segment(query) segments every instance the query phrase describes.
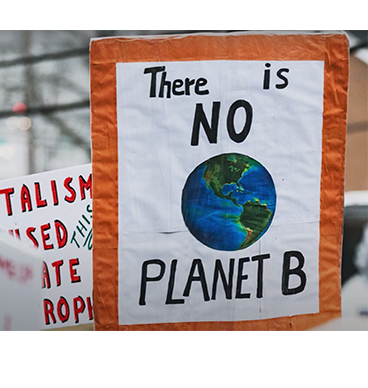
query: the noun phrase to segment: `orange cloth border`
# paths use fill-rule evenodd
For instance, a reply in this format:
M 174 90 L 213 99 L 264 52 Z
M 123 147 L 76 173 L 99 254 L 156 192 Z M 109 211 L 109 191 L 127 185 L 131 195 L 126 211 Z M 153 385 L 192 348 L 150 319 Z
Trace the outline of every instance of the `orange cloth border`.
M 91 122 L 93 189 L 93 291 L 95 330 L 287 330 L 304 330 L 317 326 L 341 315 L 341 268 L 342 225 L 344 188 L 346 122 L 349 55 L 349 43 L 345 33 L 313 34 L 246 34 L 200 34 L 169 36 L 110 38 L 91 41 L 90 54 L 91 89 Z M 223 322 L 192 322 L 128 325 L 118 325 L 118 176 L 116 94 L 116 78 L 115 63 L 120 62 L 144 62 L 191 61 L 196 60 L 321 60 L 325 61 L 324 74 L 324 97 L 320 212 L 319 283 L 320 313 L 251 321 Z

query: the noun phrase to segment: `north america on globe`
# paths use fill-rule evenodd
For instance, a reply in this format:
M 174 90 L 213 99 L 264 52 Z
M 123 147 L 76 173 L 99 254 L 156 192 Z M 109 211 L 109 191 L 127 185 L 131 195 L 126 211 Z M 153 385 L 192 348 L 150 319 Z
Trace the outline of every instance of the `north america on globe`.
M 182 194 L 182 213 L 184 221 L 191 234 L 203 244 L 213 249 L 224 251 L 233 251 L 245 249 L 260 239 L 266 232 L 271 224 L 276 209 L 276 193 L 274 183 L 270 174 L 262 164 L 248 156 L 236 153 L 228 153 L 215 156 L 203 162 L 194 169 L 187 179 Z

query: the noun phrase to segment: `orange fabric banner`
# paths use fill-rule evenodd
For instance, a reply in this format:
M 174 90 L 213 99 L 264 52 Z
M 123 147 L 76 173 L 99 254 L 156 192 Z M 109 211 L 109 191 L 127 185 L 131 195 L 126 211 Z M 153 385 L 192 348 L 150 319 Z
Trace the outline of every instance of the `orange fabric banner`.
M 349 45 L 345 33 L 320 33 L 316 34 L 280 33 L 259 34 L 235 33 L 231 34 L 201 34 L 143 37 L 117 37 L 92 40 L 90 47 L 92 164 L 93 184 L 93 290 L 95 330 L 307 330 L 341 315 L 340 265 L 341 257 Z M 179 161 L 174 166 L 186 176 L 193 170 L 187 181 L 204 167 L 199 162 L 211 156 L 206 165 L 207 189 L 243 211 L 239 217 L 246 237 L 240 248 L 208 242 L 191 227 L 182 198 L 181 209 L 166 222 L 159 211 L 129 226 L 129 210 L 140 213 L 140 191 L 148 189 L 140 182 L 136 193 L 123 186 L 134 181 L 134 175 L 149 176 L 149 171 L 157 164 L 169 169 L 162 154 L 136 156 L 143 138 L 150 149 L 165 149 L 166 136 L 152 130 L 147 119 L 157 120 L 156 104 L 171 102 L 161 111 L 162 131 L 168 126 L 167 117 L 176 115 L 180 126 L 181 115 L 195 115 L 184 151 L 192 156 L 193 166 L 188 168 Z M 252 153 L 245 145 L 253 145 L 251 136 L 260 136 L 263 123 L 259 113 L 280 124 L 288 112 L 297 112 L 301 117 L 285 118 L 291 128 L 293 119 L 308 128 L 311 109 L 315 122 L 321 122 L 320 128 L 313 129 L 314 136 L 299 134 L 284 135 L 289 146 L 276 144 L 279 138 L 275 136 L 272 144 L 262 145 L 267 139 L 260 137 L 254 140 L 254 154 L 263 155 L 271 148 L 267 168 L 274 179 L 275 195 L 264 199 L 245 197 L 241 205 L 242 181 L 250 167 L 262 165 L 248 156 L 243 159 L 242 152 Z M 298 238 L 280 236 L 285 246 L 280 259 L 276 259 L 277 229 L 303 234 L 303 226 L 297 227 L 299 210 L 292 204 L 289 216 L 283 206 L 284 181 L 297 193 L 305 189 L 305 198 L 309 201 L 308 184 L 293 178 L 313 170 L 318 173 L 307 178 L 318 191 L 311 189 L 310 202 L 317 203 L 317 212 L 299 209 L 304 224 L 312 230 L 300 238 L 303 246 L 316 245 L 316 254 L 306 253 L 297 247 Z M 229 182 L 226 194 L 224 186 L 219 190 L 212 179 L 218 168 L 209 165 L 220 160 L 233 171 L 243 162 L 243 175 Z M 218 259 L 215 269 L 209 273 L 195 252 L 181 260 L 178 256 L 187 254 L 182 250 L 181 239 L 197 253 L 207 249 L 218 257 L 228 257 L 226 264 Z M 295 145 L 302 155 L 304 136 L 309 143 L 303 169 L 292 173 L 284 179 L 273 165 L 282 164 L 292 166 L 297 157 L 292 150 Z M 258 214 L 267 214 L 268 223 L 259 234 L 245 218 L 248 202 Z M 163 259 L 154 242 L 165 244 L 173 233 L 179 235 L 174 241 L 170 260 Z M 147 87 L 147 110 L 144 119 L 140 119 L 140 105 L 133 105 L 141 98 L 139 84 L 141 78 Z M 165 293 L 163 302 L 150 293 L 159 282 L 165 278 Z M 200 304 L 190 307 L 194 286 L 199 289 L 203 304 L 203 320 Z M 182 290 L 176 290 L 176 276 L 186 264 L 187 268 Z M 300 92 L 304 87 L 316 96 L 321 96 L 320 103 L 306 101 L 309 97 Z M 220 297 L 220 282 L 228 297 L 212 308 L 208 306 Z M 272 299 L 273 290 L 279 290 L 280 309 L 276 306 L 278 302 L 267 302 L 267 294 Z M 131 160 L 145 160 L 144 167 L 131 172 Z M 227 87 L 238 100 L 225 107 Z M 140 249 L 144 252 L 141 264 L 129 262 Z M 249 77 L 244 83 L 231 77 L 244 72 Z M 182 144 L 170 138 L 170 146 L 178 152 Z M 219 90 L 210 77 L 218 70 Z M 240 308 L 244 300 L 249 302 L 249 315 Z M 227 302 L 232 303 L 235 312 L 225 313 Z M 283 147 L 285 154 L 277 161 L 277 149 Z M 245 293 L 247 281 L 257 289 Z M 158 184 L 146 195 L 152 195 L 161 190 Z M 185 101 L 192 101 L 193 110 L 188 113 Z M 213 152 L 225 138 L 228 145 Z M 268 112 L 267 103 L 275 107 L 274 115 Z M 209 280 L 214 275 L 212 287 L 206 283 L 204 272 Z M 245 267 L 248 263 L 254 267 L 247 276 Z M 134 276 L 137 284 L 130 289 L 129 282 Z M 241 111 L 246 114 L 246 123 L 241 122 Z M 259 90 L 252 86 L 258 76 Z M 216 111 L 220 123 L 216 132 Z M 192 77 L 180 72 L 187 68 Z M 141 244 L 145 232 L 147 244 Z M 301 88 L 292 90 L 297 81 Z M 233 254 L 235 250 L 242 253 L 240 257 Z M 237 271 L 232 285 L 231 275 Z M 308 277 L 309 261 L 312 275 Z M 148 318 L 144 311 L 152 311 Z M 231 70 L 222 70 L 227 64 Z M 207 150 L 196 159 L 201 150 Z M 181 214 L 189 231 L 183 225 Z M 130 82 L 132 87 L 125 93 Z

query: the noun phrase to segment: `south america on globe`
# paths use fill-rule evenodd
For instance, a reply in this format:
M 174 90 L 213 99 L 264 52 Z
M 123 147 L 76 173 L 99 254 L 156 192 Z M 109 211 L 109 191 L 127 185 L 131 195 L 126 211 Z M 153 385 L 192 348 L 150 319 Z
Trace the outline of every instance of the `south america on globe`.
M 236 153 L 229 153 L 215 156 L 203 162 L 194 169 L 187 179 L 182 192 L 182 213 L 184 221 L 191 234 L 203 244 L 213 249 L 224 251 L 233 251 L 245 249 L 260 239 L 268 229 L 274 216 L 276 205 L 276 193 L 274 183 L 270 174 L 262 164 L 248 156 Z

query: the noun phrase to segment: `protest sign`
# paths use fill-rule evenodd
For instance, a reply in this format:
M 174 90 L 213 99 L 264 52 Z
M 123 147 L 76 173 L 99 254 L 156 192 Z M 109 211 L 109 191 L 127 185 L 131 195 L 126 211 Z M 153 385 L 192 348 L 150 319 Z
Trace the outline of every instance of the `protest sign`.
M 199 34 L 176 36 L 96 39 L 91 41 L 91 94 L 93 165 L 95 329 L 106 330 L 302 330 L 319 324 L 340 315 L 340 268 L 348 66 L 348 42 L 345 34 L 264 34 L 238 33 L 234 34 Z
M 41 329 L 48 329 L 93 322 L 92 292 L 92 182 L 91 164 L 41 173 L 13 179 L 0 181 L 0 209 L 1 223 L 11 235 L 17 237 L 30 246 L 35 246 L 45 253 L 42 267 L 42 281 L 40 285 L 42 301 L 42 318 Z
M 41 298 L 41 283 L 42 257 L 39 251 L 28 247 L 20 241 L 10 237 L 5 230 L 0 230 L 0 330 L 7 331 L 18 331 L 39 330 L 40 326 Z

